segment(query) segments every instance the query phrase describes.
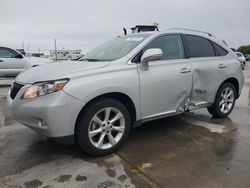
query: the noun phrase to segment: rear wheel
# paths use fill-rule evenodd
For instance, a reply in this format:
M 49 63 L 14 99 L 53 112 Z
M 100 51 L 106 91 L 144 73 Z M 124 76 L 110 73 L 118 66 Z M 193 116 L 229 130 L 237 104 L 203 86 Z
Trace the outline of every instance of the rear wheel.
M 232 111 L 234 107 L 236 98 L 236 90 L 233 84 L 228 82 L 226 82 L 221 85 L 218 91 L 214 102 L 211 106 L 207 108 L 209 113 L 214 116 L 216 117 L 220 117 L 220 118 L 228 116 Z
M 81 116 L 78 122 L 76 133 L 76 137 L 77 141 L 80 146 L 86 153 L 96 156 L 106 155 L 115 151 L 120 147 L 128 135 L 130 130 L 130 116 L 128 111 L 124 105 L 118 101 L 113 99 L 106 98 L 97 101 L 91 104 L 84 112 Z

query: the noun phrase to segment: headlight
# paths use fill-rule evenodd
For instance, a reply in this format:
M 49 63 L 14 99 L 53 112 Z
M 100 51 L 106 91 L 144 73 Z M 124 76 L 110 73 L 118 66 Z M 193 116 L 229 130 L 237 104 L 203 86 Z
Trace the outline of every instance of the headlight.
M 70 79 L 61 79 L 63 80 L 49 81 L 37 83 L 34 84 L 27 89 L 24 94 L 22 98 L 25 99 L 32 99 L 41 96 L 56 92 L 62 90 L 63 88 L 69 80 Z

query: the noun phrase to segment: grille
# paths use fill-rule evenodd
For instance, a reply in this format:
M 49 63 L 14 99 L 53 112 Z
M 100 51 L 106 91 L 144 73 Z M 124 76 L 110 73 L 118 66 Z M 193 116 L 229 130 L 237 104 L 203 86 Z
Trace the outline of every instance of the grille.
M 10 95 L 11 99 L 14 99 L 19 91 L 24 85 L 18 84 L 15 82 L 14 81 Z

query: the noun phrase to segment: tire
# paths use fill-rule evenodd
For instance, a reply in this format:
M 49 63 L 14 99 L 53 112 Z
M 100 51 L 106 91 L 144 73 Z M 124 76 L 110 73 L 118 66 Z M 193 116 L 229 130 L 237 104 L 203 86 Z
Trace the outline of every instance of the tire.
M 131 126 L 131 120 L 130 115 L 126 107 L 120 102 L 114 99 L 110 98 L 102 98 L 90 104 L 81 114 L 77 124 L 75 136 L 78 144 L 84 152 L 93 156 L 101 156 L 109 154 L 115 152 L 122 145 L 129 134 Z M 119 118 L 116 121 L 116 117 Z
M 235 87 L 232 83 L 228 82 L 226 82 L 222 84 L 218 90 L 217 94 L 216 95 L 214 103 L 209 107 L 207 109 L 210 114 L 216 117 L 220 118 L 227 117 L 232 111 L 234 107 L 236 98 L 236 91 Z M 227 95 L 228 96 L 229 96 L 229 92 L 232 94 L 227 99 L 223 98 Z M 227 90 L 228 92 L 227 94 L 226 94 Z M 221 96 L 223 95 L 224 97 Z M 224 103 L 224 107 L 223 106 Z M 224 108 L 224 110 L 222 109 Z

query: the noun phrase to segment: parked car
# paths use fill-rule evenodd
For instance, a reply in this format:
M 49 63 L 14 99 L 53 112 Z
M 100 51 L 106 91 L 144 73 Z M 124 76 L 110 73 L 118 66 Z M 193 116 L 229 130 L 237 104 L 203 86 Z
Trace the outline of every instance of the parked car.
M 246 61 L 250 61 L 250 54 L 244 54 L 244 55 L 246 59 Z
M 181 29 L 183 30 L 168 30 L 164 32 L 141 33 L 128 35 L 116 38 L 102 45 L 87 53 L 81 61 L 50 64 L 30 69 L 18 75 L 10 90 L 8 101 L 13 116 L 16 120 L 43 135 L 54 138 L 73 138 L 85 152 L 97 156 L 104 155 L 116 151 L 122 144 L 128 135 L 131 128 L 151 120 L 175 115 L 200 108 L 207 108 L 209 113 L 220 118 L 228 116 L 233 110 L 236 99 L 240 96 L 244 80 L 241 65 L 235 53 L 222 42 L 209 34 Z
M 13 49 L 5 47 L 0 47 L 0 76 L 15 76 L 19 74 L 21 72 L 26 69 L 47 63 L 51 62 L 47 59 L 33 57 L 29 57 L 31 58 L 25 56 L 19 52 Z
M 240 61 L 242 65 L 243 71 L 245 69 L 246 63 L 246 59 L 242 53 L 240 52 L 234 52 L 237 54 L 238 58 Z

